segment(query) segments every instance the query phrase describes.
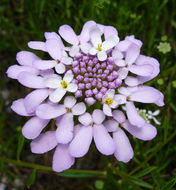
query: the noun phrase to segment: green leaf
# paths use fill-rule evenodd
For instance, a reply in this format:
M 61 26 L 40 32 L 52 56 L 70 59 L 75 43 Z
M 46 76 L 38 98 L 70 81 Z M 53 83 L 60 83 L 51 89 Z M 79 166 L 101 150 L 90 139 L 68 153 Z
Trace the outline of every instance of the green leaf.
M 128 177 L 134 184 L 150 189 L 154 188 L 153 187 L 152 185 L 142 180 L 135 177 L 129 176 Z
M 20 159 L 21 152 L 24 144 L 24 138 L 21 134 L 18 139 L 17 153 L 17 160 L 21 160 Z
M 27 188 L 30 188 L 31 185 L 34 184 L 36 176 L 36 169 L 33 169 L 32 173 L 29 178 L 27 182 Z
M 148 174 L 152 171 L 156 169 L 158 167 L 152 166 L 151 167 L 147 167 L 147 168 L 142 170 L 133 176 L 135 176 L 137 178 L 144 176 Z
M 166 185 L 165 184 L 161 190 L 171 190 L 171 189 L 176 183 L 176 176 L 173 177 L 175 178 L 172 178 Z
M 96 177 L 101 175 L 94 173 L 87 173 L 83 172 L 85 173 L 79 172 L 61 172 L 63 173 L 58 173 L 58 175 L 64 177 L 77 178 L 92 177 Z

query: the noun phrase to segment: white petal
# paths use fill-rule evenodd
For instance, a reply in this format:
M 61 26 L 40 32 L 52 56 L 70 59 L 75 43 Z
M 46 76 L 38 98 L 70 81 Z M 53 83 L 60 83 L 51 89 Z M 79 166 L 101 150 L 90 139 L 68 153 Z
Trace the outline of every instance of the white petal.
M 62 99 L 66 92 L 64 89 L 60 88 L 57 89 L 53 92 L 50 94 L 49 98 L 51 102 L 56 103 L 57 103 Z
M 125 60 L 121 59 L 115 59 L 115 64 L 120 67 L 124 67 L 126 65 Z
M 78 117 L 79 122 L 83 125 L 86 126 L 90 125 L 93 121 L 92 116 L 88 113 L 87 112 L 82 115 Z
M 72 46 L 70 50 L 69 55 L 72 57 L 76 56 L 79 52 L 79 46 L 77 45 L 73 45 L 75 46 Z
M 86 107 L 84 103 L 82 102 L 78 103 L 77 104 L 73 106 L 72 111 L 73 115 L 80 115 L 84 113 L 85 113 L 86 109 Z
M 77 85 L 73 83 L 69 83 L 67 89 L 67 91 L 72 92 L 76 92 L 78 88 L 78 86 Z
M 106 92 L 105 96 L 106 94 L 108 98 L 112 98 L 113 100 L 115 92 L 113 89 L 110 89 Z
M 97 124 L 101 124 L 104 120 L 105 119 L 105 115 L 102 110 L 98 109 L 95 109 L 92 114 L 93 121 Z
M 126 96 L 118 94 L 119 95 L 115 95 L 114 97 L 114 101 L 115 99 L 117 101 L 118 105 L 123 104 L 127 103 L 126 102 Z
M 76 98 L 72 96 L 68 96 L 64 98 L 64 106 L 67 108 L 71 108 L 75 105 L 76 101 Z
M 80 45 L 80 47 L 83 53 L 87 54 L 88 53 L 89 53 L 90 48 L 91 50 L 91 45 L 88 43 L 84 43 Z
M 110 120 L 105 121 L 103 125 L 105 126 L 108 131 L 109 132 L 113 132 L 117 131 L 119 127 L 117 126 L 119 126 L 118 122 L 113 119 L 108 119 Z
M 127 77 L 128 73 L 128 68 L 121 68 L 116 72 L 118 73 L 118 77 L 121 79 L 125 79 Z
M 92 55 L 96 55 L 98 51 L 96 48 L 92 47 L 89 51 L 90 54 Z
M 98 47 L 99 46 L 97 45 L 102 43 L 101 37 L 101 33 L 100 29 L 96 26 L 93 26 L 90 30 L 90 38 L 92 43 L 94 47 Z
M 55 60 L 37 60 L 33 62 L 33 66 L 38 69 L 43 70 L 51 69 L 51 68 L 55 67 L 56 63 L 57 64 Z
M 73 74 L 67 72 L 64 76 L 63 81 L 65 80 L 68 84 L 69 83 L 71 82 L 73 78 Z
M 29 42 L 28 43 L 28 47 L 30 47 L 32 49 L 44 51 L 46 51 L 45 42 L 35 41 L 31 41 Z
M 60 87 L 60 84 L 61 80 L 57 78 L 50 78 L 46 80 L 45 81 L 45 85 L 50 88 L 56 89 L 56 88 Z
M 112 116 L 112 111 L 110 106 L 106 104 L 103 104 L 103 110 L 104 114 L 108 116 Z
M 106 40 L 102 43 L 102 49 L 105 51 L 112 49 L 115 45 L 116 46 L 119 40 L 118 36 L 117 35 L 113 35 L 111 36 Z
M 56 65 L 55 68 L 56 72 L 59 74 L 63 74 L 66 70 L 65 65 L 61 63 L 60 63 Z
M 125 80 L 125 84 L 127 84 L 129 86 L 137 86 L 139 83 L 138 79 L 136 77 L 128 76 L 127 76 Z
M 66 65 L 71 65 L 73 60 L 72 58 L 64 56 L 64 57 L 61 58 L 61 62 L 65 64 Z
M 123 54 L 116 48 L 112 51 L 112 56 L 114 60 L 117 59 L 119 60 L 123 58 Z
M 128 88 L 124 87 L 120 87 L 119 89 L 118 87 L 118 91 L 119 93 L 124 95 L 125 96 L 129 96 L 131 93 Z
M 99 61 L 103 61 L 107 59 L 107 54 L 103 49 L 102 51 L 98 51 L 97 56 L 99 60 Z
M 114 110 L 113 113 L 113 117 L 116 121 L 120 123 L 120 124 L 125 122 L 126 120 L 126 118 L 123 112 L 119 110 Z

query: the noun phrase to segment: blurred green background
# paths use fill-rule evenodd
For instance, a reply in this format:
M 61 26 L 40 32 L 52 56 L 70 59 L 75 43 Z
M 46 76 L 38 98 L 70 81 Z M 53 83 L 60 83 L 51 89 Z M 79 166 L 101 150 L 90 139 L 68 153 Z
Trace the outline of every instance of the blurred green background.
M 176 0 L 133 0 L 129 1 L 119 0 L 49 0 L 0 0 L 0 74 L 1 78 L 0 83 L 0 189 L 25 189 L 52 190 L 56 189 L 63 190 L 82 189 L 133 190 L 139 189 L 174 190 L 176 181 L 176 129 L 176 65 Z M 57 31 L 60 25 L 65 24 L 71 25 L 78 35 L 84 23 L 89 20 L 93 20 L 100 24 L 111 25 L 117 28 L 121 40 L 127 35 L 135 34 L 135 37 L 143 41 L 142 54 L 154 57 L 159 60 L 161 67 L 161 71 L 160 75 L 148 83 L 163 92 L 165 96 L 165 107 L 159 108 L 161 112 L 157 118 L 162 124 L 157 126 L 158 132 L 157 138 L 149 142 L 145 142 L 129 137 L 135 152 L 134 158 L 127 165 L 117 161 L 112 156 L 105 157 L 98 153 L 96 149 L 92 146 L 88 154 L 84 158 L 78 159 L 72 170 L 62 174 L 62 177 L 51 171 L 51 167 L 42 167 L 45 166 L 51 166 L 52 152 L 42 155 L 34 155 L 30 153 L 29 141 L 24 139 L 21 134 L 21 128 L 26 120 L 11 111 L 10 106 L 13 100 L 23 97 L 27 94 L 28 89 L 23 87 L 17 81 L 7 78 L 5 72 L 9 66 L 16 63 L 15 57 L 17 52 L 21 50 L 29 50 L 26 43 L 31 40 L 44 40 L 44 31 Z M 153 105 L 144 105 L 145 109 L 154 111 L 158 108 Z M 36 52 L 42 57 L 42 53 Z

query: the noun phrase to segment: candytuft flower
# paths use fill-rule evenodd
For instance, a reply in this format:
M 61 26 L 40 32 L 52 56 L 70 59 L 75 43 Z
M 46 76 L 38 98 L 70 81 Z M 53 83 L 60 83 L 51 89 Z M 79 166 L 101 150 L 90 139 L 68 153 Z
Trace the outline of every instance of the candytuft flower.
M 26 116 L 31 117 L 22 128 L 22 132 L 25 137 L 32 140 L 31 145 L 31 152 L 38 154 L 42 154 L 56 148 L 53 157 L 53 170 L 59 172 L 69 168 L 75 163 L 75 158 L 84 156 L 88 151 L 93 139 L 99 152 L 105 155 L 114 155 L 116 159 L 125 163 L 130 161 L 134 154 L 133 149 L 127 136 L 124 131 L 128 132 L 133 136 L 144 141 L 153 139 L 157 135 L 157 130 L 150 122 L 152 119 L 156 124 L 160 124 L 155 117 L 159 112 L 144 112 L 135 107 L 135 102 L 147 104 L 155 103 L 158 106 L 164 106 L 164 97 L 162 93 L 156 89 L 142 84 L 156 77 L 159 73 L 159 62 L 154 58 L 139 54 L 142 46 L 142 42 L 133 36 L 126 36 L 124 40 L 119 41 L 118 32 L 114 27 L 98 24 L 93 21 L 88 21 L 84 25 L 80 35 L 77 35 L 70 26 L 66 25 L 60 26 L 59 31 L 59 35 L 54 32 L 45 32 L 45 38 L 44 42 L 36 41 L 32 41 L 27 44 L 30 48 L 48 53 L 51 58 L 50 60 L 42 60 L 32 52 L 22 51 L 17 54 L 17 60 L 20 65 L 13 65 L 8 68 L 7 72 L 8 78 L 17 79 L 23 86 L 35 89 L 26 96 L 13 102 L 11 107 L 13 111 L 22 116 Z M 43 130 L 52 120 L 56 120 L 56 129 Z M 64 44 L 64 40 L 71 45 L 67 47 Z

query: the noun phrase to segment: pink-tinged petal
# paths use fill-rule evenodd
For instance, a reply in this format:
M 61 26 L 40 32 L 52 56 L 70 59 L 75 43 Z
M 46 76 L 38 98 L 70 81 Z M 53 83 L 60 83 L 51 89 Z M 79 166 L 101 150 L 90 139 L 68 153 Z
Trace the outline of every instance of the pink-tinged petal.
M 73 136 L 73 128 L 74 124 L 73 117 L 72 113 L 67 113 L 63 115 L 60 120 L 56 122 L 57 127 L 56 132 L 56 138 L 58 142 L 58 143 L 65 144 L 69 143 L 72 140 Z
M 125 84 L 129 86 L 137 86 L 139 83 L 138 79 L 136 77 L 128 76 L 127 76 L 125 80 Z
M 116 147 L 116 149 L 114 155 L 115 156 L 117 160 L 127 163 L 128 162 L 133 158 L 134 154 L 133 150 L 128 138 L 124 132 L 124 131 L 119 128 L 116 132 L 113 133 L 113 139 L 115 143 Z
M 123 40 L 119 42 L 116 47 L 119 51 L 123 52 L 127 51 L 127 50 L 131 44 L 131 42 L 127 40 Z
M 64 82 L 64 80 L 68 83 L 70 83 L 71 82 L 73 78 L 73 74 L 72 73 L 68 73 L 68 72 L 64 75 L 63 80 Z
M 75 115 L 83 115 L 81 114 L 85 113 L 86 109 L 86 107 L 84 103 L 82 102 L 81 102 L 77 103 L 77 104 L 73 106 L 72 110 L 72 114 Z
M 61 82 L 61 77 L 58 75 L 57 79 L 56 77 L 51 77 L 45 80 L 45 83 L 46 87 L 54 89 L 58 88 L 62 85 L 60 84 Z
M 134 91 L 130 96 L 130 100 L 133 101 L 135 101 L 145 103 L 153 103 L 158 102 L 156 101 L 160 99 L 160 92 L 154 88 L 152 87 L 147 86 L 143 86 L 139 88 L 139 91 L 138 89 L 135 93 Z
M 80 34 L 79 39 L 81 43 L 88 42 L 90 38 L 89 33 L 90 30 L 92 26 L 96 25 L 97 24 L 93 21 L 89 21 L 85 23 Z
M 84 43 L 80 45 L 80 49 L 81 49 L 83 53 L 88 54 L 91 48 L 91 45 L 88 43 Z
M 114 100 L 116 101 L 118 105 L 125 104 L 126 102 L 126 96 L 119 94 L 118 94 L 114 96 Z
M 22 133 L 25 138 L 30 139 L 34 139 L 38 137 L 41 132 L 46 126 L 49 122 L 49 120 L 44 120 L 37 117 L 32 117 L 31 119 L 26 122 L 22 129 Z
M 78 88 L 79 87 L 75 84 L 73 83 L 69 83 L 71 84 L 68 84 L 67 91 L 72 92 L 76 92 Z
M 108 132 L 114 132 L 118 130 L 118 126 L 119 126 L 118 122 L 113 119 L 107 119 L 109 120 L 105 121 L 103 125 L 104 125 Z
M 139 139 L 146 141 L 146 140 L 150 140 L 154 138 L 156 136 L 157 132 L 156 128 L 150 124 L 147 124 L 147 123 L 142 127 L 140 128 L 132 125 L 127 121 L 126 121 L 123 126 L 130 134 Z
M 97 56 L 99 61 L 105 61 L 107 58 L 107 54 L 103 49 L 102 51 L 98 51 Z
M 62 89 L 63 88 L 59 88 L 57 89 L 49 95 L 49 100 L 54 103 L 58 103 L 63 97 L 66 93 L 66 90 Z
M 120 68 L 117 72 L 119 80 L 120 79 L 125 79 L 127 77 L 128 73 L 128 68 Z
M 116 46 L 119 41 L 119 39 L 117 35 L 112 35 L 108 37 L 102 44 L 102 49 L 105 51 L 109 50 Z
M 82 115 L 78 117 L 79 122 L 83 125 L 86 126 L 90 125 L 93 121 L 92 116 L 88 113 L 87 112 Z
M 120 67 L 124 67 L 126 64 L 125 60 L 121 59 L 115 59 L 115 64 Z
M 98 124 L 98 125 L 102 123 L 104 120 L 105 119 L 105 115 L 102 110 L 98 109 L 95 109 L 92 114 L 92 116 L 94 123 Z
M 139 55 L 140 54 L 140 50 L 139 46 L 138 46 L 135 44 L 131 44 L 128 49 L 126 55 L 125 60 L 128 65 L 129 65 L 133 64 Z
M 114 60 L 116 59 L 121 60 L 123 57 L 122 51 L 121 53 L 116 47 L 112 52 L 112 56 Z
M 49 131 L 40 135 L 35 139 L 31 142 L 30 147 L 31 145 L 31 152 L 34 153 L 38 154 L 42 154 L 51 150 L 57 146 L 57 141 L 55 135 L 55 131 Z
M 40 75 L 46 78 L 47 78 L 54 74 L 54 70 L 53 69 L 50 69 L 46 70 L 40 70 Z
M 28 42 L 28 47 L 32 49 L 44 51 L 46 51 L 45 42 L 35 41 L 32 41 Z
M 61 60 L 61 62 L 65 64 L 66 65 L 71 65 L 73 61 L 73 59 L 69 57 L 62 57 Z
M 100 152 L 105 155 L 110 155 L 114 153 L 115 151 L 115 144 L 112 138 L 109 134 L 106 128 L 101 124 L 102 125 L 94 125 L 93 128 L 93 135 L 96 146 L 99 152 Z
M 54 60 L 37 60 L 33 62 L 33 66 L 38 69 L 43 70 L 52 69 L 50 68 L 56 67 L 54 66 L 58 63 Z
M 35 55 L 34 53 L 26 51 L 21 51 L 17 53 L 16 58 L 16 59 L 20 65 L 28 66 L 32 66 L 32 65 L 35 60 L 39 60 L 40 58 Z
M 56 172 L 61 172 L 68 169 L 74 164 L 75 160 L 75 158 L 70 155 L 68 149 L 68 145 L 65 145 L 59 144 L 56 149 L 53 156 L 52 169 Z
M 66 70 L 66 68 L 64 64 L 62 63 L 60 63 L 56 65 L 55 68 L 56 72 L 59 74 L 63 74 Z
M 39 90 L 35 90 L 33 91 L 24 98 L 24 104 L 27 111 L 29 113 L 35 112 L 35 110 L 37 107 L 38 106 L 48 97 L 49 93 L 50 92 L 46 89 L 37 89 Z
M 74 137 L 75 137 L 77 133 L 78 133 L 81 128 L 82 127 L 84 126 L 80 124 L 78 124 L 74 126 L 74 129 L 73 134 L 74 132 Z
M 46 48 L 51 57 L 56 60 L 60 60 L 61 56 L 61 46 L 58 40 L 54 39 L 48 39 L 46 42 Z
M 101 33 L 100 29 L 96 26 L 92 26 L 90 30 L 90 38 L 92 43 L 95 48 L 96 48 L 99 46 L 97 45 L 102 43 L 101 37 Z
M 111 26 L 105 26 L 104 29 L 104 36 L 106 41 L 111 35 L 116 35 L 117 37 L 118 33 L 115 27 Z
M 100 24 L 96 24 L 96 27 L 97 25 L 100 30 L 101 34 L 101 36 L 104 32 L 105 25 Z
M 39 71 L 36 69 L 32 67 L 28 66 L 21 66 L 17 65 L 13 65 L 9 67 L 7 71 L 7 73 L 6 71 L 8 77 L 13 79 L 17 79 L 20 73 L 23 72 L 27 72 L 31 73 L 35 75 L 39 74 Z
M 129 122 L 133 125 L 139 127 L 139 128 L 144 126 L 146 122 L 145 121 L 139 114 L 136 109 L 133 103 L 134 102 L 127 102 L 126 105 L 126 111 Z
M 74 31 L 73 30 L 69 25 L 62 25 L 59 29 L 59 31 L 58 31 L 62 38 L 67 42 L 73 45 L 79 44 L 78 43 L 78 38 Z
M 142 43 L 140 40 L 134 38 L 136 37 L 133 35 L 129 35 L 131 36 L 126 36 L 125 39 L 126 40 L 132 43 L 134 43 L 140 47 L 141 49 Z
M 103 110 L 104 114 L 108 116 L 112 116 L 112 111 L 110 106 L 106 104 L 103 104 Z
M 153 66 L 149 65 L 145 64 L 147 65 L 133 65 L 129 66 L 129 71 L 137 75 L 144 76 L 150 76 L 153 72 Z
M 69 54 L 71 57 L 75 57 L 79 52 L 79 46 L 77 45 L 73 45 L 75 46 L 72 46 L 69 52 Z
M 18 114 L 22 116 L 31 116 L 35 114 L 31 113 L 28 113 L 24 105 L 24 99 L 20 98 L 22 99 L 19 99 L 15 101 L 14 100 L 11 106 L 11 109 Z
M 142 84 L 143 83 L 146 82 L 154 78 L 159 74 L 160 70 L 160 66 L 158 61 L 154 58 L 142 55 L 141 55 L 137 58 L 136 63 L 138 65 L 146 65 L 144 64 L 151 65 L 153 67 L 152 74 L 149 76 L 144 77 L 142 76 L 138 76 L 138 78 Z
M 160 98 L 154 103 L 157 105 L 161 107 L 165 105 L 164 102 L 164 96 L 160 91 Z
M 31 73 L 27 72 L 21 72 L 18 76 L 18 81 L 23 85 L 30 88 L 46 88 L 44 81 L 44 78 L 40 76 L 37 76 Z
M 119 124 L 120 122 L 120 124 L 125 122 L 126 120 L 126 118 L 123 112 L 119 110 L 114 110 L 113 113 L 113 117 Z
M 125 96 L 129 96 L 131 93 L 127 87 L 120 87 L 119 89 L 118 87 L 118 92 L 123 95 Z
M 74 157 L 81 157 L 83 156 L 88 152 L 90 145 L 92 141 L 92 132 L 93 134 L 92 126 L 82 126 L 72 141 L 69 146 L 69 153 Z
M 65 112 L 66 114 L 66 111 L 64 105 L 52 105 L 48 104 L 44 103 L 46 104 L 40 104 L 42 105 L 38 106 L 36 110 L 36 114 L 39 118 L 44 119 L 50 119 L 58 117 L 64 114 Z
M 76 98 L 72 96 L 68 96 L 64 98 L 64 106 L 67 108 L 72 108 L 76 103 Z

